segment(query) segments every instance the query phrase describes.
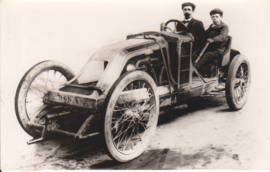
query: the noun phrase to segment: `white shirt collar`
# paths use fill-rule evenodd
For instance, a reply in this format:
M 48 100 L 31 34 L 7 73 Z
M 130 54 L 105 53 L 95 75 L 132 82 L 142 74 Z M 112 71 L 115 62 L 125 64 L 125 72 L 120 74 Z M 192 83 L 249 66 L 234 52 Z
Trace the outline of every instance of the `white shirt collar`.
M 184 21 L 189 21 L 193 18 L 192 17 L 188 19 L 184 19 Z

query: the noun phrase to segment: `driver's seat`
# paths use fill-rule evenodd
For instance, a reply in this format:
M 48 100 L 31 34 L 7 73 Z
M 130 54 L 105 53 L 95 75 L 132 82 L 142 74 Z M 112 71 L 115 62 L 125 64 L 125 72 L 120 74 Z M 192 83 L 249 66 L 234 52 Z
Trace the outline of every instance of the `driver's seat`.
M 215 60 L 210 64 L 211 72 L 211 77 L 217 76 L 218 72 L 217 74 L 218 69 L 222 67 L 222 66 L 226 66 L 230 64 L 230 57 L 231 51 L 232 37 L 230 36 L 228 36 L 228 41 L 227 39 L 225 50 L 223 54 L 222 53 L 222 57 L 217 60 Z
M 226 45 L 225 50 L 223 54 L 221 59 L 220 59 L 218 63 L 218 67 L 225 66 L 229 64 L 230 62 L 230 55 L 231 51 L 232 37 L 230 36 L 228 36 L 228 39 Z
M 218 65 L 218 67 L 225 66 L 229 64 L 230 62 L 230 54 L 231 50 L 232 38 L 231 36 L 228 36 L 228 41 L 227 39 L 225 50 L 222 55 L 222 57 L 217 60 L 215 60 L 210 64 L 214 65 Z

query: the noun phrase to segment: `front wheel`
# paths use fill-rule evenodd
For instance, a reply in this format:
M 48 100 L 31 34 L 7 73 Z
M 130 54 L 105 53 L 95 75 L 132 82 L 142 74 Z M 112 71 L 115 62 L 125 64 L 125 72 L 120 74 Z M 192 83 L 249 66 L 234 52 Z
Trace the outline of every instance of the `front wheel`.
M 107 96 L 104 104 L 105 108 L 102 115 L 103 123 L 102 130 L 103 128 L 103 136 L 108 154 L 112 158 L 120 162 L 127 162 L 141 155 L 147 146 L 149 140 L 156 127 L 159 113 L 159 98 L 156 92 L 156 85 L 153 79 L 146 73 L 142 71 L 132 71 L 123 75 L 114 83 Z
M 18 121 L 24 130 L 30 135 L 34 137 L 39 137 L 41 133 L 40 130 L 29 125 L 30 120 L 33 122 L 36 117 L 46 106 L 43 102 L 43 99 L 47 92 L 52 89 L 56 89 L 67 81 L 73 78 L 74 76 L 73 72 L 65 65 L 59 62 L 55 61 L 44 61 L 37 64 L 27 71 L 21 80 L 19 84 L 16 92 L 15 101 L 15 109 Z M 41 120 L 41 125 L 43 124 Z
M 228 73 L 226 81 L 226 88 L 225 86 L 226 92 L 226 99 L 229 106 L 232 110 L 237 110 L 242 109 L 246 102 L 248 97 L 249 89 L 251 81 L 251 74 L 249 62 L 247 58 L 243 55 L 237 55 L 232 61 L 229 67 Z

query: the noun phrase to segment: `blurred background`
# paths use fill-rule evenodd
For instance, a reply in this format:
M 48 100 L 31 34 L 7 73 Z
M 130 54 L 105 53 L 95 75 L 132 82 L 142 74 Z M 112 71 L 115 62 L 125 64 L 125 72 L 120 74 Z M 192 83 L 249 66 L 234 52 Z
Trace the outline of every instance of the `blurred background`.
M 55 60 L 63 62 L 67 65 L 76 73 L 78 73 L 90 56 L 101 47 L 121 41 L 126 39 L 126 35 L 147 31 L 159 31 L 161 22 L 165 22 L 170 19 L 183 19 L 183 14 L 181 8 L 182 0 L 78 0 L 1 0 L 1 10 L 1 95 L 1 167 L 10 166 L 15 162 L 21 163 L 14 155 L 20 151 L 27 151 L 27 145 L 24 147 L 17 147 L 16 142 L 26 137 L 31 139 L 20 127 L 17 121 L 14 108 L 14 101 L 16 89 L 21 79 L 27 70 L 40 61 L 49 60 Z M 233 37 L 232 47 L 238 50 L 249 58 L 252 70 L 252 80 L 251 91 L 248 104 L 250 107 L 257 103 L 258 113 L 269 113 L 269 96 L 270 72 L 269 68 L 270 64 L 270 0 L 194 0 L 190 2 L 196 3 L 196 8 L 194 14 L 194 18 L 202 21 L 206 30 L 211 23 L 209 12 L 214 8 L 219 8 L 223 10 L 224 14 L 223 21 L 228 25 L 230 30 L 229 34 Z

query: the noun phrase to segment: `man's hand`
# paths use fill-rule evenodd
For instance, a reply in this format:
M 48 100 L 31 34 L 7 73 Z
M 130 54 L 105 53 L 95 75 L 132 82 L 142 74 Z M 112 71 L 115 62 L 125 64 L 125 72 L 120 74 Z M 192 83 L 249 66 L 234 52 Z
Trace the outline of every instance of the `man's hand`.
M 207 42 L 212 43 L 214 42 L 214 40 L 210 38 L 209 39 L 208 37 Z
M 191 37 L 194 42 L 194 36 L 190 33 L 186 33 L 186 35 L 190 37 L 190 39 Z

